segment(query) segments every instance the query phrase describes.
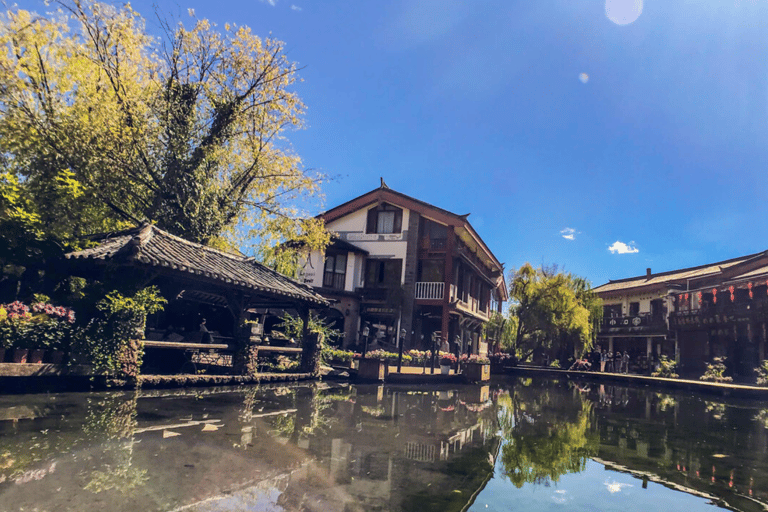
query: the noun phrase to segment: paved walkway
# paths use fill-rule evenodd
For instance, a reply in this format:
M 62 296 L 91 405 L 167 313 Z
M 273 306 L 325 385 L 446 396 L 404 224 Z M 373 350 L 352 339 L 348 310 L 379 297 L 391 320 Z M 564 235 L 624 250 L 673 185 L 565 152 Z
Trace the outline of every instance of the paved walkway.
M 697 380 L 661 378 L 642 375 L 604 372 L 586 372 L 536 367 L 519 366 L 508 370 L 510 374 L 531 375 L 565 376 L 568 378 L 617 383 L 654 386 L 666 388 L 681 389 L 727 396 L 735 396 L 764 399 L 768 400 L 768 387 L 762 387 L 754 385 L 708 382 Z

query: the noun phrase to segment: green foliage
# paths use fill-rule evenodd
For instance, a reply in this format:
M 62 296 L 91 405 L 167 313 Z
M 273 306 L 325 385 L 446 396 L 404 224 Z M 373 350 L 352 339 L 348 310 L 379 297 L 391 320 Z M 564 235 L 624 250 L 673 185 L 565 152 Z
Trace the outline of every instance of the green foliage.
M 676 361 L 670 359 L 663 355 L 660 358 L 658 370 L 652 372 L 652 377 L 671 378 L 679 378 L 679 374 L 675 373 L 676 365 Z
M 517 396 L 498 402 L 502 407 L 498 415 L 504 438 L 500 457 L 503 467 L 503 474 L 514 485 L 520 489 L 525 483 L 544 484 L 556 482 L 565 474 L 583 471 L 589 458 L 597 454 L 599 449 L 599 434 L 591 428 L 592 411 L 590 402 L 584 401 L 575 416 L 550 419 L 546 421 L 537 421 L 545 409 L 550 408 L 546 415 L 551 415 L 551 397 L 547 394 L 542 394 L 531 400 L 522 400 Z
M 515 334 L 517 331 L 517 317 L 513 316 L 506 317 L 502 314 L 498 312 L 493 312 L 488 322 L 483 325 L 483 336 L 488 339 L 495 340 L 501 349 L 508 350 L 514 346 Z
M 563 353 L 583 352 L 592 348 L 602 317 L 602 302 L 591 290 L 589 282 L 580 277 L 568 273 L 558 272 L 557 267 L 542 267 L 535 269 L 527 263 L 519 269 L 510 271 L 509 286 L 511 302 L 509 317 L 516 329 L 512 347 L 521 360 L 527 360 L 534 350 L 539 349 L 556 356 Z
M 308 329 L 309 333 L 323 334 L 323 347 L 327 348 L 331 345 L 336 345 L 344 334 L 339 331 L 330 327 L 324 320 L 310 312 Z M 297 316 L 293 316 L 286 312 L 281 318 L 282 322 L 277 327 L 281 329 L 285 337 L 301 342 L 302 340 L 304 324 L 301 318 Z
M 712 363 L 708 363 L 705 373 L 699 379 L 703 381 L 718 382 L 732 382 L 733 378 L 723 375 L 727 369 L 725 362 L 727 357 L 714 357 Z
M 206 20 L 194 20 L 192 28 L 159 17 L 161 38 L 148 34 L 144 19 L 130 7 L 89 1 L 61 0 L 58 12 L 39 15 L 14 7 L 0 14 L 0 207 L 0 237 L 7 235 L 21 250 L 47 240 L 70 241 L 81 235 L 107 231 L 147 218 L 162 228 L 195 242 L 217 244 L 223 237 L 239 243 L 253 237 L 263 246 L 273 246 L 282 239 L 303 237 L 311 241 L 324 238 L 322 223 L 294 206 L 317 195 L 324 176 L 307 172 L 284 138 L 288 130 L 302 128 L 304 105 L 292 89 L 298 78 L 296 65 L 287 59 L 282 41 L 262 39 L 243 26 L 225 24 L 220 28 Z
M 97 303 L 97 308 L 101 313 L 101 317 L 92 319 L 77 337 L 77 349 L 86 356 L 96 373 L 105 375 L 134 378 L 138 376 L 143 354 L 143 345 L 136 341 L 142 339 L 147 315 L 161 311 L 166 301 L 159 293 L 158 289 L 153 286 L 138 291 L 132 297 L 126 297 L 115 290 L 107 294 L 105 298 Z
M 763 360 L 760 366 L 754 369 L 758 376 L 756 381 L 757 385 L 762 386 L 768 386 L 768 360 Z
M 350 351 L 334 349 L 330 348 L 324 348 L 322 351 L 322 359 L 325 361 L 329 361 L 333 360 L 347 362 L 351 361 L 354 357 L 354 353 Z

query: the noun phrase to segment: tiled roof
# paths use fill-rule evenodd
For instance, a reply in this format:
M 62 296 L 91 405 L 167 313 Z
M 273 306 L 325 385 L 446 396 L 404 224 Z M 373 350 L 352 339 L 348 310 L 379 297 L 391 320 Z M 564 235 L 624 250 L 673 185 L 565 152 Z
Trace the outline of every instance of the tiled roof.
M 257 262 L 253 259 L 227 253 L 182 239 L 147 223 L 133 229 L 104 237 L 98 246 L 80 251 L 69 253 L 64 256 L 70 260 L 119 261 L 143 264 L 152 267 L 159 267 L 200 276 L 232 286 L 266 293 L 321 305 L 328 305 L 327 301 L 312 290 L 312 288 L 287 277 Z
M 597 287 L 592 290 L 596 293 L 600 293 L 629 290 L 634 288 L 647 287 L 658 285 L 668 285 L 682 283 L 689 279 L 697 279 L 708 276 L 722 273 L 723 271 L 745 262 L 763 254 L 764 253 L 758 253 L 720 262 L 694 267 L 660 273 L 640 276 L 614 281 L 612 280 L 605 284 Z
M 762 277 L 768 274 L 768 266 L 763 266 L 758 268 L 742 274 L 737 275 L 732 277 L 729 281 L 738 281 L 758 277 Z

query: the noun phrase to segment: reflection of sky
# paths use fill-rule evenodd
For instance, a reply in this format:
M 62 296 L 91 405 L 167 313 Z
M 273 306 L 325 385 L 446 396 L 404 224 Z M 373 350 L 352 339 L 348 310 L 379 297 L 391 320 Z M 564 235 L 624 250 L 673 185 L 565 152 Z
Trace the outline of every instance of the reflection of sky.
M 497 460 L 495 476 L 478 496 L 470 510 L 491 512 L 495 511 L 524 510 L 528 512 L 563 510 L 572 511 L 609 511 L 624 512 L 657 510 L 666 512 L 673 511 L 687 512 L 701 510 L 713 511 L 709 500 L 671 489 L 649 481 L 646 489 L 642 489 L 642 481 L 627 474 L 606 469 L 602 464 L 589 460 L 584 471 L 580 473 L 563 475 L 558 482 L 551 482 L 549 486 L 528 484 L 518 489 L 502 476 L 501 462 Z
M 284 508 L 276 504 L 281 492 L 275 488 L 268 489 L 250 489 L 235 493 L 228 497 L 213 499 L 187 507 L 180 509 L 186 512 L 221 512 L 230 511 L 253 512 L 283 512 Z

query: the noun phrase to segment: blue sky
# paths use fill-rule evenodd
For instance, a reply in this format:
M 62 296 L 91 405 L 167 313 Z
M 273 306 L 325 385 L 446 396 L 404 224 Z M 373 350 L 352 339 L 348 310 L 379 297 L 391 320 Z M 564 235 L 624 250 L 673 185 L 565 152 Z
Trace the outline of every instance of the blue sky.
M 610 279 L 697 265 L 768 249 L 766 218 L 768 143 L 768 0 L 646 0 L 512 1 L 391 0 L 386 2 L 351 0 L 252 0 L 245 2 L 182 0 L 160 6 L 187 19 L 186 8 L 219 24 L 235 22 L 285 41 L 289 57 L 303 67 L 298 91 L 307 105 L 307 128 L 289 137 L 306 166 L 340 177 L 325 187 L 325 209 L 377 187 L 382 175 L 391 188 L 460 214 L 471 212 L 470 220 L 506 268 L 555 263 L 600 285 Z M 131 4 L 148 18 L 152 12 L 150 1 Z

